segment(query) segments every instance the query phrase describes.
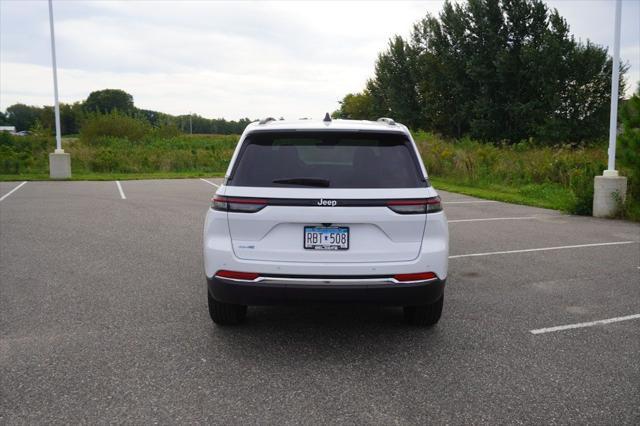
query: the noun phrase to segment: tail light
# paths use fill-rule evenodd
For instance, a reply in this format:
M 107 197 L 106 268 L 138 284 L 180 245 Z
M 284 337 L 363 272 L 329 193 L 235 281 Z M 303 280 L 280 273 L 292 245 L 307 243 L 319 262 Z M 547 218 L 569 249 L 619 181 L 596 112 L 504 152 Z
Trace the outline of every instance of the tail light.
M 387 206 L 393 211 L 400 214 L 421 214 L 438 212 L 442 210 L 441 200 L 439 196 L 422 199 L 409 199 L 391 200 L 387 202 Z
M 437 275 L 432 272 L 426 272 L 422 273 L 397 274 L 392 277 L 400 282 L 424 281 L 433 279 L 437 279 Z
M 211 208 L 215 210 L 222 211 L 246 213 L 254 213 L 259 211 L 267 205 L 267 200 L 263 199 L 259 199 L 238 197 L 215 196 L 212 200 Z
M 258 273 L 247 272 L 243 272 L 224 270 L 219 270 L 215 275 L 216 277 L 234 279 L 241 280 L 252 281 L 259 277 Z

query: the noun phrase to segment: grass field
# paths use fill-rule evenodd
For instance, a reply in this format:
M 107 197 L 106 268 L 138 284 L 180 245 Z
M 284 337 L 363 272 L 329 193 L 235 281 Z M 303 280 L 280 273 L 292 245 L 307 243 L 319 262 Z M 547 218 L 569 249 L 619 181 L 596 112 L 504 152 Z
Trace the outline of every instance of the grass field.
M 147 138 L 133 142 L 125 138 L 105 137 L 93 143 L 88 143 L 80 138 L 63 138 L 63 149 L 72 156 L 72 172 L 74 179 L 83 179 L 98 180 L 119 178 L 188 177 L 220 174 L 225 171 L 238 139 L 236 135 L 179 135 L 166 138 Z M 14 137 L 0 134 L 0 178 L 4 180 L 19 178 L 48 179 L 48 155 L 56 147 L 53 138 L 40 136 Z
M 586 147 L 562 146 L 552 147 L 523 143 L 507 146 L 498 146 L 465 139 L 457 141 L 444 140 L 433 134 L 418 133 L 414 135 L 429 173 L 435 186 L 443 189 L 489 199 L 555 209 L 575 214 L 590 215 L 592 211 L 593 187 L 593 176 L 600 175 L 607 165 L 606 145 L 599 145 Z M 621 217 L 640 221 L 640 185 L 638 172 L 620 162 L 617 167 L 621 173 L 629 178 L 627 202 L 621 206 Z
M 590 215 L 593 192 L 593 177 L 606 168 L 606 150 L 605 146 L 581 147 L 542 147 L 527 143 L 505 146 L 484 144 L 471 140 L 448 141 L 428 133 L 419 132 L 414 135 L 434 185 L 438 188 L 484 198 L 554 209 L 576 214 Z M 238 139 L 238 135 L 179 135 L 162 138 L 150 137 L 134 142 L 124 138 L 106 137 L 90 144 L 80 138 L 64 138 L 63 149 L 71 154 L 73 180 L 116 180 L 209 177 L 223 176 Z M 0 135 L 0 180 L 48 180 L 48 154 L 54 150 L 54 138 L 40 136 L 18 137 Z M 640 222 L 639 174 L 621 164 L 618 169 L 629 178 L 629 190 L 626 204 L 622 206 L 622 217 Z

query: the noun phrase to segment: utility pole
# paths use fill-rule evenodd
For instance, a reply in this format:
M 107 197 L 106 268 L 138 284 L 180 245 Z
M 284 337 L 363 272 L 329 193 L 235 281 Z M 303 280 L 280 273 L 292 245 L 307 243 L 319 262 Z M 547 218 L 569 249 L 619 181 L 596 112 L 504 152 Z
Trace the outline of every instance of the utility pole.
M 596 176 L 594 182 L 593 215 L 597 217 L 610 217 L 615 215 L 619 211 L 620 203 L 624 201 L 626 196 L 627 182 L 626 177 L 619 176 L 618 172 L 615 168 L 616 145 L 617 133 L 617 118 L 619 95 L 619 63 L 621 14 L 622 0 L 616 0 L 615 7 L 614 44 L 612 66 L 609 143 L 608 152 L 608 165 L 602 176 Z
M 190 111 L 189 119 L 190 133 L 192 136 L 192 113 Z
M 50 178 L 55 179 L 67 179 L 71 177 L 70 159 L 70 155 L 62 150 L 61 139 L 60 112 L 59 107 L 57 69 L 55 43 L 55 38 L 52 0 L 48 0 L 51 43 L 52 66 L 53 72 L 54 98 L 55 123 L 56 131 L 56 148 L 54 153 L 49 154 L 50 170 Z

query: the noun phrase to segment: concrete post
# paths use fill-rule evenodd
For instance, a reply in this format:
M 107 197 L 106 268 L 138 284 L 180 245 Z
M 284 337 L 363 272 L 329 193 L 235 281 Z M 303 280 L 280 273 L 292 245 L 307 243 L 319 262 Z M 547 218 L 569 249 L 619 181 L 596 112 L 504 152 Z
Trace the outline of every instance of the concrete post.
M 55 152 L 49 154 L 50 178 L 53 179 L 71 179 L 71 163 L 70 154 L 63 151 L 55 150 Z
M 603 176 L 596 176 L 594 180 L 593 217 L 614 217 L 619 211 L 620 205 L 626 199 L 627 178 L 622 176 L 605 171 Z

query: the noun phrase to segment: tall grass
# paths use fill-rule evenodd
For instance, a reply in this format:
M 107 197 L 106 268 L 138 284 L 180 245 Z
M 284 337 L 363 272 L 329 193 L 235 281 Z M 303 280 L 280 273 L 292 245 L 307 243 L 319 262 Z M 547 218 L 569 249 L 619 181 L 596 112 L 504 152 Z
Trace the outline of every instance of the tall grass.
M 420 132 L 414 135 L 430 176 L 440 188 L 463 192 L 472 189 L 474 195 L 558 209 L 577 214 L 591 214 L 593 191 L 593 177 L 606 168 L 606 146 L 578 147 L 567 146 L 542 147 L 527 143 L 505 146 L 484 144 L 468 139 L 449 141 L 432 134 Z M 156 175 L 160 174 L 189 176 L 224 173 L 239 137 L 235 135 L 172 135 L 170 131 L 163 137 L 161 130 L 149 128 L 141 137 L 132 140 L 131 135 L 111 136 L 97 135 L 91 138 L 81 133 L 80 138 L 66 139 L 62 146 L 72 156 L 72 173 L 77 176 L 103 178 L 113 175 Z M 53 138 L 46 136 L 18 137 L 0 133 L 0 174 L 7 176 L 33 176 L 44 177 L 48 176 L 48 155 L 56 147 Z M 624 217 L 640 221 L 640 172 L 621 163 L 618 168 L 629 180 L 628 198 L 623 210 Z
M 469 139 L 450 141 L 429 133 L 418 132 L 414 136 L 430 175 L 440 181 L 458 188 L 463 186 L 512 194 L 514 201 L 520 200 L 524 202 L 538 200 L 538 205 L 559 209 L 576 214 L 588 215 L 592 213 L 593 185 L 594 176 L 601 174 L 607 165 L 607 149 L 605 145 L 578 147 L 569 145 L 552 147 L 535 145 L 528 142 L 504 146 L 480 143 Z M 640 221 L 640 201 L 635 196 L 638 190 L 640 176 L 632 168 L 620 163 L 618 168 L 629 180 L 628 203 L 624 206 L 626 216 Z
M 7 174 L 12 175 L 42 173 L 48 173 L 48 153 L 53 151 L 55 147 L 55 141 L 52 137 L 30 136 L 20 137 L 11 135 L 5 132 L 0 132 L 0 174 Z
M 153 140 L 143 144 L 133 144 L 126 139 L 112 138 L 104 138 L 98 146 L 89 145 L 80 140 L 72 144 L 69 149 L 73 159 L 72 164 L 73 172 L 122 173 L 183 172 L 224 172 L 233 153 L 238 137 L 233 135 L 181 135 L 173 137 Z
M 99 143 L 91 143 L 81 138 L 67 139 L 63 140 L 63 147 L 72 157 L 72 173 L 82 175 L 113 173 L 160 173 L 164 172 L 193 173 L 217 173 L 225 171 L 238 139 L 236 135 L 180 135 L 167 138 L 146 140 L 142 143 L 135 143 L 125 139 L 114 137 L 101 137 Z M 48 174 L 48 155 L 56 147 L 53 138 L 42 136 L 15 137 L 5 134 L 0 136 L 0 175 L 37 175 Z

